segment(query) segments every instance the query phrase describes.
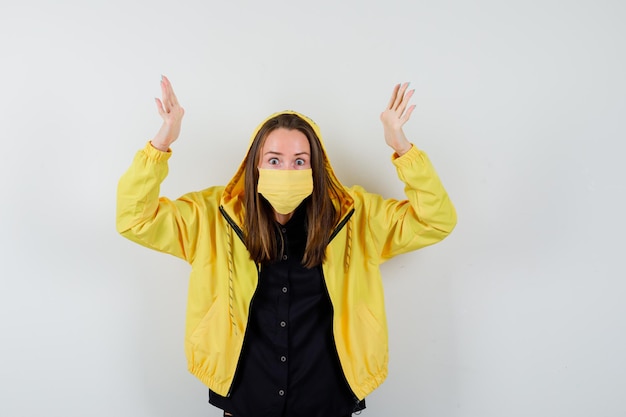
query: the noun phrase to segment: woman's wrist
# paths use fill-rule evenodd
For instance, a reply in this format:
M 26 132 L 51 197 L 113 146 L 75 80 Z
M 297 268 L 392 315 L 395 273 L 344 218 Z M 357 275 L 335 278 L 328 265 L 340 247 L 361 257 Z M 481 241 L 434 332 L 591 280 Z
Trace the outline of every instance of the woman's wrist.
M 388 145 L 395 151 L 398 156 L 401 156 L 408 152 L 411 149 L 412 145 L 405 136 L 404 132 L 400 129 L 401 130 L 385 130 L 385 138 Z
M 162 152 L 167 152 L 169 149 L 169 145 L 163 145 L 158 143 L 154 141 L 150 141 L 150 144 L 156 149 Z
M 399 157 L 409 152 L 412 147 L 412 145 L 411 143 L 407 141 L 406 144 L 402 145 L 403 146 L 394 147 L 394 150 L 395 152 Z

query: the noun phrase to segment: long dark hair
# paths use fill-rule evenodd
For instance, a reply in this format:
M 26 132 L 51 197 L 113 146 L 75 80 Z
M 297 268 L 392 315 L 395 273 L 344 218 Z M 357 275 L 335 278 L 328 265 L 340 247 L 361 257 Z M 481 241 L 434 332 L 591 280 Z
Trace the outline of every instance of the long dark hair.
M 281 114 L 266 121 L 256 135 L 248 153 L 245 169 L 245 242 L 252 260 L 258 263 L 270 262 L 279 259 L 281 249 L 275 231 L 276 226 L 272 207 L 257 191 L 259 160 L 262 148 L 269 133 L 280 128 L 300 131 L 307 137 L 311 150 L 311 164 L 313 179 L 313 191 L 311 196 L 305 199 L 306 209 L 306 226 L 307 234 L 306 245 L 302 263 L 307 269 L 322 264 L 325 258 L 325 250 L 331 233 L 339 218 L 339 214 L 332 201 L 333 198 L 338 198 L 340 185 L 336 183 L 333 176 L 327 171 L 324 154 L 320 140 L 311 125 L 296 114 Z

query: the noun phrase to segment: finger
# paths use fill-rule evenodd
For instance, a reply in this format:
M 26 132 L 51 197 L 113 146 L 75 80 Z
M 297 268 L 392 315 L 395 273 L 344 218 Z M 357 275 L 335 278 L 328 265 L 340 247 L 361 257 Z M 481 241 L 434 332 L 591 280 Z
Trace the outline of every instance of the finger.
M 400 88 L 400 84 L 396 84 L 394 88 L 389 102 L 387 108 L 387 109 L 391 109 L 396 99 L 398 91 Z
M 163 116 L 165 113 L 165 111 L 162 104 L 161 100 L 157 98 L 155 98 L 156 106 L 157 104 L 157 109 L 160 115 Z
M 168 90 L 165 79 L 163 78 L 162 77 L 161 84 L 161 88 L 162 100 L 161 98 L 162 106 L 163 108 L 165 113 L 169 113 L 169 112 L 171 108 L 171 103 Z
M 405 109 L 414 93 L 415 90 L 411 90 L 404 94 L 404 95 L 400 104 L 398 107 L 398 111 L 400 115 L 402 115 Z
M 168 113 L 171 111 L 175 104 L 172 98 L 172 92 L 171 85 L 168 80 L 166 76 L 162 75 L 161 81 L 162 95 L 162 100 L 164 107 L 165 111 Z
M 406 123 L 410 118 L 410 117 L 416 106 L 417 105 L 411 105 L 408 109 L 406 113 L 401 117 L 401 120 L 402 124 Z
M 165 76 L 163 76 L 167 89 L 168 89 L 169 99 L 172 106 L 177 105 L 178 105 L 178 101 L 173 89 L 172 85 L 169 79 Z
M 397 110 L 400 104 L 401 104 L 405 94 L 405 92 L 409 85 L 409 83 L 404 83 L 400 88 L 397 93 L 396 98 L 392 107 L 392 109 Z

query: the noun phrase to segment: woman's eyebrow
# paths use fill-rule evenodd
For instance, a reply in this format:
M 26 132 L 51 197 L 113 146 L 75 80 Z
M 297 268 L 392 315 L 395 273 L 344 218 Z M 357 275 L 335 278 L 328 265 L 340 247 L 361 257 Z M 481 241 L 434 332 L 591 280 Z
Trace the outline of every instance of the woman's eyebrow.
M 276 151 L 270 150 L 266 152 L 263 154 L 265 155 L 271 154 L 276 155 L 283 156 L 283 153 Z M 303 155 L 310 155 L 310 153 L 306 151 L 302 151 L 302 152 L 295 153 L 294 155 L 298 156 Z

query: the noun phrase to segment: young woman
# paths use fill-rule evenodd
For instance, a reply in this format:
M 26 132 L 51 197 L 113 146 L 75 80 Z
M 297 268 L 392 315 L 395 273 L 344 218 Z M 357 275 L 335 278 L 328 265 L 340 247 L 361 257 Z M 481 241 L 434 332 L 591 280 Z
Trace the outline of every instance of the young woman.
M 365 408 L 364 398 L 381 384 L 387 375 L 388 347 L 383 291 L 379 265 L 393 256 L 436 243 L 448 235 L 456 224 L 456 212 L 427 156 L 408 141 L 402 129 L 415 107 L 407 105 L 414 91 L 407 91 L 408 84 L 396 85 L 388 105 L 381 115 L 386 143 L 395 151 L 392 158 L 400 179 L 405 183 L 406 200 L 385 199 L 358 186 L 346 188 L 338 181 L 327 158 L 318 126 L 305 116 L 288 110 L 268 117 L 254 132 L 248 152 L 231 181 L 225 186 L 212 187 L 171 200 L 159 196 L 160 183 L 166 178 L 172 143 L 178 138 L 184 113 L 166 76 L 161 80 L 162 100 L 155 99 L 163 123 L 155 138 L 137 153 L 131 166 L 118 183 L 117 228 L 122 235 L 142 245 L 180 257 L 191 264 L 185 343 L 189 371 L 210 388 L 210 403 L 237 417 L 343 417 Z

